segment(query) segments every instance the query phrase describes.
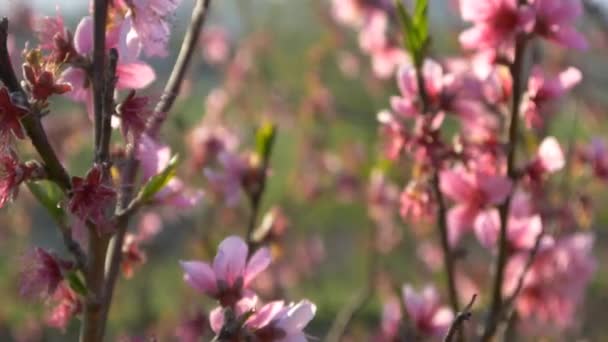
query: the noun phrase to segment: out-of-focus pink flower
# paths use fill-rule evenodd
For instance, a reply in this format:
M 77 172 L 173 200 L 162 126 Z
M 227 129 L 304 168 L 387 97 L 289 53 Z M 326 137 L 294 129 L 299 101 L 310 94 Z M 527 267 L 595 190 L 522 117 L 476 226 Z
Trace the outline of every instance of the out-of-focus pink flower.
M 565 157 L 557 139 L 553 137 L 546 137 L 539 146 L 538 151 L 535 157 L 526 168 L 527 174 L 532 181 L 540 181 L 545 174 L 557 172 L 565 166 Z
M 399 330 L 402 320 L 402 315 L 401 308 L 398 298 L 391 298 L 384 303 L 382 312 L 381 325 L 380 331 L 374 336 L 373 341 L 376 342 L 385 342 L 394 341 L 398 340 L 399 334 Z
M 533 248 L 539 235 L 543 229 L 540 215 L 535 215 L 521 218 L 510 216 L 507 225 L 507 239 L 510 252 L 529 250 Z M 500 219 L 498 210 L 492 209 L 483 212 L 477 216 L 474 223 L 474 227 L 477 238 L 483 246 L 489 249 L 494 249 L 499 238 L 500 230 Z
M 448 197 L 458 203 L 448 211 L 448 227 L 449 239 L 451 244 L 456 244 L 462 235 L 471 228 L 477 216 L 488 206 L 497 205 L 503 202 L 506 197 L 510 194 L 512 187 L 512 182 L 505 177 L 499 175 L 465 171 L 462 167 L 450 170 L 442 171 L 440 175 L 440 187 L 442 192 Z
M 529 127 L 538 126 L 542 123 L 542 119 L 541 115 L 543 110 L 553 100 L 561 98 L 564 94 L 575 86 L 582 80 L 582 74 L 578 69 L 571 67 L 563 71 L 556 78 L 548 78 L 540 66 L 534 66 L 532 70 L 528 83 L 528 95 L 526 99 L 522 104 L 522 112 L 526 122 Z
M 548 237 L 544 239 L 529 271 L 525 276 L 522 288 L 515 305 L 517 312 L 525 322 L 553 323 L 560 328 L 565 328 L 574 322 L 576 308 L 582 299 L 586 288 L 596 268 L 596 263 L 591 253 L 594 237 L 588 233 L 577 233 L 555 241 Z M 503 293 L 508 296 L 515 290 L 527 262 L 529 253 L 519 253 L 510 258 L 506 271 L 505 283 L 503 287 Z
M 399 198 L 400 209 L 400 213 L 403 218 L 411 220 L 412 222 L 416 222 L 431 218 L 433 213 L 435 210 L 435 205 L 432 200 L 430 189 L 419 183 L 414 181 L 411 181 L 402 192 Z
M 583 158 L 590 164 L 595 175 L 597 177 L 604 180 L 608 180 L 608 145 L 603 138 L 594 137 L 591 142 L 587 148 L 583 153 Z
M 0 90 L 0 138 L 4 143 L 10 138 L 11 134 L 20 139 L 24 139 L 25 137 L 24 131 L 19 120 L 27 113 L 26 109 L 14 104 L 7 88 L 3 87 Z
M 137 158 L 141 163 L 144 181 L 147 180 L 161 172 L 168 166 L 172 156 L 170 147 L 158 142 L 146 135 L 142 135 L 140 139 L 137 154 Z M 191 208 L 197 205 L 203 197 L 203 192 L 199 190 L 194 190 L 187 188 L 185 184 L 177 177 L 173 177 L 155 196 L 155 200 L 161 203 L 180 208 Z
M 141 240 L 135 235 L 131 234 L 127 234 L 125 238 L 123 243 L 122 252 L 121 267 L 123 274 L 127 279 L 132 277 L 134 273 L 135 268 L 147 262 L 147 256 L 145 252 L 140 249 L 140 244 Z
M 444 335 L 453 321 L 454 315 L 452 311 L 446 307 L 441 306 L 438 292 L 433 286 L 427 286 L 417 293 L 411 286 L 406 284 L 402 290 L 403 298 L 409 317 L 417 330 L 422 333 L 429 336 L 435 336 L 439 337 Z
M 47 16 L 37 19 L 35 25 L 34 30 L 39 42 L 39 48 L 51 52 L 49 59 L 49 61 L 59 64 L 64 62 L 70 58 L 71 56 L 76 54 L 73 44 L 71 34 L 66 28 L 62 17 L 59 11 L 59 8 L 57 8 L 55 17 Z
M 71 197 L 69 201 L 69 210 L 76 216 L 83 221 L 90 220 L 96 223 L 102 223 L 104 219 L 104 212 L 108 206 L 116 198 L 116 193 L 111 186 L 104 184 L 102 170 L 100 166 L 96 165 L 89 170 L 85 178 L 77 177 L 72 177 L 72 182 Z
M 140 49 L 129 34 L 132 28 L 133 24 L 130 18 L 127 18 L 115 24 L 116 27 L 106 32 L 106 49 L 116 48 L 119 56 L 116 72 L 117 81 L 116 86 L 117 89 L 139 89 L 144 88 L 154 81 L 156 77 L 155 71 L 147 64 L 138 60 L 140 52 Z M 68 67 L 62 72 L 61 80 L 71 85 L 72 89 L 67 95 L 75 101 L 84 102 L 87 106 L 89 115 L 92 116 L 92 102 L 91 83 L 84 70 L 74 67 Z M 93 51 L 93 21 L 91 17 L 87 16 L 81 20 L 76 30 L 74 38 L 74 46 L 76 51 L 82 55 L 90 55 Z
M 230 47 L 226 30 L 220 27 L 208 27 L 203 33 L 200 40 L 203 57 L 208 64 L 222 64 L 226 62 L 230 53 Z
M 206 125 L 204 124 L 194 129 L 191 135 L 190 144 L 194 166 L 197 169 L 207 166 L 211 162 L 217 159 L 223 151 L 234 152 L 239 145 L 239 141 L 238 137 L 222 125 Z
M 13 200 L 18 195 L 19 187 L 23 182 L 32 177 L 36 170 L 36 166 L 32 166 L 20 163 L 17 156 L 14 151 L 11 150 L 7 151 L 0 151 L 0 208 L 4 207 L 9 202 Z
M 424 241 L 417 244 L 416 254 L 417 258 L 427 266 L 430 271 L 436 272 L 442 269 L 443 263 L 443 252 L 439 245 L 435 243 L 428 241 Z
M 117 112 L 120 117 L 121 131 L 125 139 L 130 132 L 136 139 L 142 134 L 146 127 L 147 121 L 153 111 L 150 107 L 150 98 L 146 96 L 136 96 L 136 92 L 133 90 L 128 95 L 122 103 L 117 106 Z
M 53 295 L 52 301 L 56 303 L 56 305 L 47 316 L 45 320 L 49 326 L 64 330 L 67 326 L 69 322 L 73 317 L 81 312 L 83 306 L 81 301 L 78 297 L 65 283 L 61 283 Z
M 534 14 L 532 10 L 529 6 L 518 6 L 518 0 L 494 0 L 488 1 L 466 0 L 460 0 L 460 12 L 463 20 L 473 23 L 474 26 L 463 32 L 460 36 L 460 42 L 464 48 L 468 49 L 487 50 L 498 50 L 505 51 L 508 55 L 513 48 L 516 35 L 521 32 L 529 31 L 532 27 L 534 20 Z
M 147 56 L 154 56 L 165 57 L 167 54 L 167 47 L 171 30 L 169 20 L 174 14 L 181 1 L 182 0 L 125 0 L 125 2 L 130 9 L 130 11 L 125 19 L 132 18 L 133 22 L 133 31 L 132 36 L 136 36 L 138 41 Z
M 29 298 L 40 297 L 44 298 L 52 296 L 55 292 L 63 279 L 63 272 L 68 271 L 73 268 L 73 263 L 61 259 L 39 247 L 36 247 L 23 257 L 23 268 L 21 272 L 20 287 L 20 294 Z
M 218 160 L 222 167 L 221 171 L 213 170 L 209 168 L 204 169 L 204 173 L 212 187 L 222 192 L 225 201 L 228 206 L 235 206 L 238 202 L 244 185 L 245 179 L 250 170 L 249 162 L 241 155 L 234 153 L 225 152 L 219 153 Z
M 408 142 L 407 135 L 405 128 L 401 122 L 397 119 L 393 113 L 387 110 L 377 113 L 377 119 L 381 126 L 382 134 L 384 141 L 384 148 L 386 156 L 390 159 L 393 160 L 397 159 L 404 150 Z
M 224 306 L 232 306 L 242 298 L 245 291 L 257 275 L 268 267 L 271 261 L 270 251 L 266 248 L 260 248 L 248 259 L 249 247 L 239 236 L 230 236 L 222 241 L 212 265 L 204 262 L 192 261 L 181 261 L 180 263 L 185 273 L 184 278 L 187 283 L 195 289 L 216 299 Z
M 582 5 L 580 0 L 533 0 L 532 5 L 536 13 L 534 32 L 547 39 L 566 47 L 585 51 L 588 47 L 588 43 L 584 36 L 577 31 L 574 26 L 575 21 L 582 15 Z

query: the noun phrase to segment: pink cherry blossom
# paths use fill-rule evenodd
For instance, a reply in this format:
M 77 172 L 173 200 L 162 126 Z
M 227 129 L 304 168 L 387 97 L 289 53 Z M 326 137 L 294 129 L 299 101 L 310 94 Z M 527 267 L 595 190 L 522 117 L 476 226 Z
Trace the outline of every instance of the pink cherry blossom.
M 74 265 L 70 262 L 61 259 L 37 246 L 23 257 L 24 268 L 21 272 L 20 294 L 27 297 L 49 297 L 53 295 L 57 289 L 59 285 L 63 280 L 63 272 L 72 269 Z
M 582 75 L 580 71 L 573 67 L 568 68 L 560 73 L 556 78 L 548 78 L 539 66 L 536 66 L 532 69 L 528 84 L 527 100 L 522 103 L 522 112 L 526 122 L 529 127 L 538 126 L 542 123 L 542 112 L 552 100 L 560 99 L 564 94 L 578 84 L 582 80 Z
M 463 20 L 474 23 L 472 27 L 465 31 L 460 36 L 460 43 L 467 49 L 490 50 L 499 50 L 504 52 L 510 54 L 514 45 L 515 38 L 518 33 L 524 32 L 530 29 L 534 19 L 533 12 L 528 6 L 518 6 L 518 0 L 491 0 L 487 1 L 469 0 L 460 0 L 460 12 Z
M 20 139 L 24 139 L 25 137 L 24 131 L 21 125 L 20 120 L 23 116 L 27 114 L 27 110 L 19 105 L 14 104 L 7 88 L 3 87 L 0 90 L 0 138 L 3 142 L 10 138 L 11 134 Z
M 72 177 L 72 184 L 71 195 L 68 206 L 69 210 L 81 220 L 85 221 L 90 220 L 96 223 L 101 223 L 105 220 L 104 215 L 105 210 L 113 202 L 116 197 L 116 191 L 109 185 L 104 183 L 104 175 L 100 166 L 96 165 L 90 169 L 84 178 L 78 177 Z
M 7 151 L 0 151 L 0 208 L 4 207 L 9 202 L 13 200 L 18 194 L 19 188 L 22 183 L 30 178 L 37 171 L 37 167 L 33 165 L 28 165 L 20 163 L 15 152 L 11 150 Z
M 139 141 L 137 153 L 137 157 L 141 164 L 144 182 L 162 171 L 168 166 L 172 156 L 171 150 L 168 146 L 158 142 L 146 135 L 142 135 Z M 173 177 L 155 196 L 156 201 L 179 208 L 191 208 L 197 205 L 203 197 L 203 191 L 190 189 L 178 177 Z
M 399 299 L 395 298 L 391 298 L 391 299 L 385 302 L 383 306 L 380 331 L 374 336 L 373 341 L 376 342 L 380 342 L 397 341 L 399 337 L 399 330 L 402 320 L 402 316 L 401 307 L 399 303 Z
M 238 137 L 224 126 L 219 124 L 204 124 L 194 129 L 190 138 L 189 144 L 195 169 L 199 169 L 208 165 L 217 159 L 222 152 L 227 151 L 231 153 L 235 152 L 239 144 L 239 140 Z
M 117 112 L 120 117 L 121 131 L 125 139 L 130 133 L 137 139 L 142 134 L 146 127 L 147 121 L 153 112 L 153 111 L 150 107 L 150 98 L 145 96 L 136 96 L 136 91 L 131 91 L 123 101 L 117 107 Z
M 139 43 L 148 57 L 153 56 L 166 57 L 168 53 L 167 48 L 171 29 L 170 20 L 182 0 L 124 0 L 130 10 L 127 15 L 127 19 L 132 17 L 133 23 L 133 30 Z
M 525 276 L 522 289 L 516 302 L 516 310 L 522 319 L 529 322 L 533 321 L 546 324 L 552 323 L 559 328 L 564 328 L 574 323 L 576 308 L 583 298 L 584 292 L 596 268 L 596 263 L 591 254 L 594 239 L 590 233 L 576 233 L 562 238 L 555 241 L 550 238 L 544 239 L 529 271 Z M 508 295 L 514 291 L 527 261 L 528 253 L 518 253 L 510 259 L 506 269 L 506 281 L 503 287 L 503 292 Z
M 542 232 L 542 223 L 540 215 L 535 215 L 528 217 L 522 217 L 522 218 L 510 216 L 507 225 L 507 238 L 509 251 L 514 251 L 529 250 L 533 248 L 537 239 Z M 492 209 L 483 212 L 476 217 L 474 224 L 474 228 L 477 238 L 484 247 L 491 249 L 495 249 L 500 233 L 500 219 L 498 210 Z
M 230 53 L 230 47 L 226 30 L 220 27 L 208 27 L 202 34 L 200 41 L 203 57 L 207 63 L 215 65 L 216 64 L 222 64 L 226 62 Z
M 534 32 L 547 39 L 566 47 L 585 51 L 588 47 L 588 43 L 584 36 L 577 31 L 574 26 L 575 21 L 582 15 L 582 5 L 580 0 L 533 0 L 532 3 L 536 15 L 534 28 Z
M 208 168 L 204 169 L 204 173 L 213 188 L 222 193 L 225 201 L 228 206 L 235 206 L 238 202 L 240 198 L 244 184 L 245 179 L 250 169 L 249 163 L 245 158 L 245 157 L 235 153 L 231 153 L 227 151 L 224 151 L 218 155 L 218 160 L 222 167 L 222 169 L 218 171 Z
M 195 289 L 219 301 L 224 306 L 232 306 L 240 300 L 256 276 L 267 268 L 271 260 L 270 251 L 266 248 L 260 248 L 248 259 L 249 248 L 243 239 L 237 236 L 230 236 L 222 241 L 212 265 L 204 262 L 194 261 L 180 261 L 181 265 L 185 273 L 184 278 L 187 283 Z
M 435 288 L 431 286 L 424 287 L 420 292 L 416 292 L 411 286 L 406 284 L 402 289 L 403 298 L 408 315 L 414 326 L 421 333 L 430 336 L 442 337 L 447 331 L 453 320 L 454 316 L 453 312 L 440 304 L 439 294 Z
M 533 182 L 540 182 L 543 176 L 547 174 L 556 172 L 562 169 L 565 165 L 565 158 L 562 150 L 557 140 L 553 137 L 546 137 L 541 143 L 535 157 L 526 168 L 527 174 Z
M 65 330 L 68 324 L 73 317 L 81 312 L 83 308 L 83 304 L 75 292 L 68 287 L 65 283 L 61 283 L 53 295 L 52 302 L 56 304 L 46 318 L 46 322 L 49 326 Z
M 471 172 L 467 171 L 462 168 L 457 168 L 450 170 L 442 171 L 440 175 L 440 187 L 442 192 L 449 198 L 455 201 L 456 205 L 449 210 L 448 215 L 448 229 L 450 242 L 453 244 L 457 243 L 462 235 L 472 227 L 476 218 L 486 207 L 502 203 L 506 197 L 510 194 L 512 186 L 512 182 L 503 176 L 478 172 Z
M 34 29 L 38 39 L 40 49 L 48 51 L 52 53 L 49 59 L 54 62 L 59 63 L 63 63 L 70 55 L 75 54 L 74 48 L 71 40 L 71 36 L 64 24 L 63 18 L 57 8 L 56 14 L 54 17 L 48 16 L 43 17 L 37 20 Z

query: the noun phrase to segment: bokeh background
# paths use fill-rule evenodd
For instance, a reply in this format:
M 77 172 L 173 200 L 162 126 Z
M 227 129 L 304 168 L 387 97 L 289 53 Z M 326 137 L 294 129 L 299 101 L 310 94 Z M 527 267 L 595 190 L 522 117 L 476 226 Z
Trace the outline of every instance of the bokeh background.
M 226 106 L 215 118 L 240 138 L 242 147 L 253 146 L 253 131 L 263 120 L 277 122 L 279 131 L 271 161 L 272 172 L 263 202 L 263 212 L 272 211 L 280 217 L 274 224 L 286 232 L 273 249 L 276 262 L 256 284 L 263 297 L 309 298 L 320 308 L 308 332 L 322 340 L 336 315 L 368 282 L 370 230 L 377 229 L 377 221 L 370 219 L 367 198 L 371 169 L 383 163 L 376 113 L 388 105 L 388 97 L 397 91 L 393 79 L 381 80 L 372 75 L 369 59 L 358 51 L 356 33 L 331 21 L 329 1 L 315 0 L 214 0 L 206 28 L 226 30 L 230 52 L 227 62 L 215 66 L 204 60 L 205 43 L 201 43 L 189 72 L 187 83 L 161 135 L 183 158 L 179 175 L 208 192 L 203 204 L 190 211 L 157 210 L 142 214 L 133 224 L 133 230 L 146 219 L 161 218 L 162 232 L 143 247 L 148 259 L 129 279 L 120 279 L 110 318 L 110 342 L 126 336 L 157 337 L 161 341 L 173 341 L 177 326 L 214 306 L 184 284 L 178 259 L 211 259 L 218 241 L 231 234 L 243 235 L 250 210 L 244 198 L 236 207 L 228 208 L 207 187 L 203 173 L 193 160 L 193 132 L 205 123 L 221 89 L 229 94 Z M 592 42 L 592 49 L 584 54 L 538 46 L 536 50 L 552 69 L 571 64 L 581 68 L 585 78 L 570 97 L 559 102 L 548 130 L 568 148 L 572 163 L 567 175 L 557 174 L 556 200 L 567 200 L 580 207 L 579 227 L 596 232 L 595 255 L 599 261 L 598 271 L 592 282 L 574 328 L 555 340 L 608 341 L 605 319 L 608 312 L 607 232 L 608 216 L 608 184 L 593 180 L 575 165 L 577 147 L 598 136 L 608 137 L 608 67 L 607 59 L 608 22 L 602 2 L 589 2 L 581 27 Z M 77 334 L 78 324 L 76 320 L 63 332 L 40 326 L 46 304 L 24 300 L 18 296 L 18 274 L 28 247 L 38 245 L 66 254 L 51 218 L 24 188 L 16 202 L 0 210 L 0 341 L 72 341 Z M 382 271 L 376 277 L 421 285 L 431 281 L 442 287 L 442 273 L 429 270 L 433 253 L 423 253 L 434 240 L 432 227 L 409 227 L 399 218 L 397 209 L 387 212 L 379 264 Z M 90 127 L 83 107 L 56 98 L 50 118 L 45 122 L 54 142 L 72 173 L 83 175 L 91 164 Z M 0 14 L 9 16 L 18 49 L 35 42 L 29 28 L 36 15 L 54 15 L 56 4 L 72 31 L 81 17 L 87 13 L 88 1 L 6 1 L 0 3 Z M 456 36 L 463 26 L 454 10 L 454 1 L 431 1 L 432 54 L 439 58 L 460 53 Z M 160 80 L 145 92 L 158 97 L 176 54 L 194 1 L 184 0 L 173 22 L 172 47 L 169 58 L 150 60 Z M 351 335 L 353 341 L 366 341 L 379 326 L 382 303 L 387 290 L 371 298 L 355 318 Z M 391 165 L 388 171 L 398 190 L 408 178 L 405 165 Z M 467 255 L 467 265 L 487 261 L 487 256 L 474 251 Z M 485 285 L 484 280 L 471 277 L 472 287 Z

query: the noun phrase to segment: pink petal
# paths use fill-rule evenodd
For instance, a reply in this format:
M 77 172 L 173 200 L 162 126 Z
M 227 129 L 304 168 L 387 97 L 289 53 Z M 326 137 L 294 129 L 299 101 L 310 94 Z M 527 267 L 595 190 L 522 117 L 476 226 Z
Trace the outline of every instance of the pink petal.
M 74 101 L 81 102 L 85 102 L 90 92 L 90 88 L 84 88 L 87 83 L 87 77 L 85 72 L 83 69 L 74 67 L 68 67 L 60 74 L 59 82 L 66 83 L 71 86 L 72 90 L 64 94 Z
M 230 286 L 234 285 L 236 280 L 243 275 L 245 268 L 248 255 L 248 246 L 243 240 L 243 239 L 237 236 L 230 236 L 222 241 L 218 248 L 218 251 L 213 263 L 213 268 L 218 279 L 226 282 Z
M 546 137 L 543 141 L 539 147 L 538 156 L 539 160 L 546 172 L 555 172 L 561 170 L 565 165 L 565 159 L 561 148 L 556 138 L 552 137 Z
M 479 186 L 487 198 L 488 204 L 493 204 L 497 205 L 504 201 L 506 197 L 510 194 L 512 187 L 512 181 L 507 178 L 503 176 L 495 175 L 478 174 L 476 175 Z
M 254 330 L 262 328 L 269 324 L 276 316 L 280 313 L 284 306 L 284 301 L 274 301 L 264 305 L 263 307 L 256 311 L 254 315 L 247 320 L 246 325 Z
M 570 89 L 579 83 L 582 79 L 582 73 L 578 68 L 570 67 L 560 73 L 558 77 L 561 85 L 563 89 Z
M 459 202 L 466 202 L 471 200 L 471 197 L 474 192 L 473 185 L 463 170 L 447 170 L 440 173 L 440 188 L 443 193 L 453 200 Z
M 212 330 L 216 334 L 220 332 L 224 324 L 224 311 L 223 307 L 216 307 L 216 308 L 212 310 L 209 314 L 209 323 Z
M 425 304 L 424 299 L 409 285 L 407 284 L 402 287 L 402 293 L 403 299 L 405 303 L 408 314 L 412 321 L 416 322 L 422 318 L 425 312 Z
M 287 335 L 295 334 L 303 330 L 304 327 L 311 321 L 314 316 L 316 312 L 316 305 L 311 302 L 307 300 L 303 300 L 298 303 L 290 307 L 283 318 L 276 324 L 287 333 Z
M 155 71 L 149 65 L 142 62 L 135 62 L 127 64 L 119 64 L 117 67 L 117 72 L 118 80 L 116 85 L 117 89 L 139 89 L 144 88 L 154 81 L 156 77 Z
M 476 208 L 472 208 L 466 205 L 456 205 L 449 210 L 447 216 L 448 232 L 448 236 L 449 242 L 451 246 L 455 246 L 459 242 L 462 235 L 469 231 L 471 229 L 478 212 Z
M 566 47 L 576 49 L 582 51 L 588 50 L 589 45 L 587 39 L 573 27 L 560 27 L 557 31 L 553 32 L 549 38 Z
M 91 16 L 87 16 L 82 18 L 76 29 L 74 36 L 74 46 L 76 50 L 79 54 L 86 55 L 93 52 L 93 20 Z
M 450 309 L 443 307 L 444 308 L 439 308 L 433 316 L 431 321 L 433 329 L 432 334 L 434 335 L 443 337 L 443 336 L 447 331 L 451 324 L 454 319 L 454 313 Z
M 508 231 L 509 239 L 515 247 L 522 249 L 530 249 L 534 246 L 539 235 L 542 231 L 542 221 L 540 215 L 534 215 L 533 217 L 520 219 L 512 217 L 509 218 L 509 224 Z
M 268 248 L 263 247 L 256 251 L 250 259 L 246 267 L 244 277 L 244 285 L 247 286 L 258 274 L 266 269 L 269 265 L 271 261 L 271 256 L 270 252 Z
M 490 249 L 494 248 L 498 239 L 500 228 L 500 219 L 498 210 L 493 209 L 482 212 L 478 215 L 475 220 L 474 225 L 474 229 L 477 237 L 480 243 L 486 248 Z
M 216 277 L 213 270 L 211 268 L 207 263 L 195 261 L 180 261 L 180 264 L 185 273 L 184 279 L 190 286 L 199 291 L 209 295 L 214 295 L 217 291 L 217 284 Z

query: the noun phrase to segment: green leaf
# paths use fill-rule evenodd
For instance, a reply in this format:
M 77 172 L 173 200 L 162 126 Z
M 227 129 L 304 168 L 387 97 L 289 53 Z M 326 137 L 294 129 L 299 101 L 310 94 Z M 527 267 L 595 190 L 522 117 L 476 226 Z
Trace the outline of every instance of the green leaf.
M 60 188 L 53 182 L 45 180 L 33 182 L 26 182 L 29 189 L 43 207 L 45 207 L 54 220 L 61 224 L 65 223 L 66 215 L 60 204 L 64 197 L 64 195 Z
M 273 123 L 266 122 L 257 130 L 256 135 L 256 151 L 258 155 L 266 161 L 269 159 L 271 151 L 276 135 L 276 127 Z
M 404 47 L 409 51 L 416 66 L 421 66 L 424 56 L 424 51 L 429 40 L 428 31 L 428 18 L 427 14 L 428 4 L 428 0 L 417 0 L 414 9 L 413 17 L 410 15 L 401 0 L 396 0 L 396 4 L 398 16 L 401 23 L 404 42 Z
M 75 291 L 77 293 L 83 296 L 86 296 L 87 292 L 88 292 L 86 286 L 77 271 L 71 271 L 66 275 L 66 279 L 71 289 Z
M 178 163 L 178 156 L 174 155 L 169 162 L 167 166 L 163 171 L 156 175 L 150 178 L 140 191 L 139 196 L 143 202 L 150 201 L 156 194 L 168 184 L 171 179 L 175 177 Z

